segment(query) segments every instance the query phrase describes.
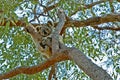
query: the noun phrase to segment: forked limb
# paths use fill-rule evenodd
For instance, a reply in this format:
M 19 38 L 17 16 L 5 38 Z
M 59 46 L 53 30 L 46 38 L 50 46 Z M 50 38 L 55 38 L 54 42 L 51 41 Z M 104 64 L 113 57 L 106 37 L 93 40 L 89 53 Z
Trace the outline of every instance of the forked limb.
M 58 24 L 55 29 L 55 30 L 52 35 L 52 56 L 53 56 L 60 51 L 60 40 L 59 42 L 60 33 L 65 23 L 65 15 L 63 10 L 61 9 L 59 9 L 58 12 L 59 23 Z M 54 64 L 51 69 L 49 76 L 49 78 L 47 79 L 51 80 L 52 79 L 52 75 L 53 76 L 55 80 L 57 80 L 56 76 L 56 72 L 55 69 L 56 71 L 55 67 L 56 69 L 56 64 Z

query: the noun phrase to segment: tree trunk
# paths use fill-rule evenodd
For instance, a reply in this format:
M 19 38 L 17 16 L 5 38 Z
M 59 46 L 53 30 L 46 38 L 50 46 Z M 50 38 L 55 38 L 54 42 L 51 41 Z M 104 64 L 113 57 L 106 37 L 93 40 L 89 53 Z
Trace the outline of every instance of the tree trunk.
M 72 50 L 70 50 L 69 55 L 73 61 L 77 64 L 79 68 L 85 72 L 91 79 L 96 80 L 113 80 L 109 74 L 104 70 L 100 67 L 95 64 L 88 58 L 84 55 L 84 53 L 75 48 L 72 48 Z

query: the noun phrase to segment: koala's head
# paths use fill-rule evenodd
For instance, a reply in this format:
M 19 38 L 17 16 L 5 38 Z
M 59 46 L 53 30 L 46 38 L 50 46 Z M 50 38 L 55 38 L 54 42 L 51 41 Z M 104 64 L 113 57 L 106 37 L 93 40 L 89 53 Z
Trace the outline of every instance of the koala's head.
M 36 26 L 36 30 L 41 36 L 45 37 L 49 36 L 52 32 L 53 28 L 53 24 L 50 22 L 48 22 L 48 23 L 44 25 Z
M 46 26 L 36 26 L 36 30 L 41 36 L 45 37 L 51 34 L 52 30 L 50 27 Z

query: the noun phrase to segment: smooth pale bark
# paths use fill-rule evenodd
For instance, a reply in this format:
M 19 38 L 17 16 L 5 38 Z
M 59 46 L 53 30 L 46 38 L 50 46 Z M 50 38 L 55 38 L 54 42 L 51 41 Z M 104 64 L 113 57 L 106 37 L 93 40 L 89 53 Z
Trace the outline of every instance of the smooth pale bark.
M 69 55 L 73 61 L 77 64 L 79 68 L 83 70 L 88 76 L 94 80 L 113 80 L 109 74 L 104 70 L 100 67 L 95 64 L 88 58 L 84 55 L 84 53 L 75 48 L 73 49 L 69 52 Z

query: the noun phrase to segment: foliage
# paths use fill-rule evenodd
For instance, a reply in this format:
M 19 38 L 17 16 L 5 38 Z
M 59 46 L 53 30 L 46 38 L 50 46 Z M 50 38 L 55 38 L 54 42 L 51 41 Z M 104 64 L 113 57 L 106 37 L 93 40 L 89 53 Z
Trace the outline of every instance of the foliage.
M 78 48 L 82 51 L 90 58 L 96 63 L 100 66 L 102 66 L 115 80 L 118 79 L 120 72 L 120 31 L 102 30 L 102 31 L 91 28 L 91 26 L 76 28 L 74 26 L 70 26 L 72 27 L 67 29 L 63 36 L 65 45 L 70 47 L 74 46 Z M 50 3 L 51 2 L 52 3 L 47 6 L 50 6 L 58 2 L 59 2 L 59 7 L 64 9 L 65 12 L 67 16 L 71 17 L 74 19 L 81 20 L 85 20 L 91 17 L 98 16 L 102 16 L 106 14 L 110 14 L 113 8 L 114 8 L 116 12 L 118 11 L 120 4 L 116 1 L 113 2 L 113 7 L 108 1 L 92 7 L 92 9 L 85 9 L 82 7 L 86 4 L 90 4 L 93 2 L 89 2 L 92 0 L 70 0 L 72 1 L 66 0 L 39 0 L 43 2 L 40 2 L 39 2 L 35 0 L 0 0 L 0 10 L 4 11 L 0 14 L 0 23 L 3 18 L 13 19 L 17 20 L 21 18 L 24 20 L 29 21 L 33 19 L 34 19 L 34 15 L 33 11 L 35 7 L 36 4 L 37 6 L 36 13 L 38 13 L 37 16 L 42 13 L 44 9 L 48 2 Z M 16 67 L 23 66 L 29 66 L 36 65 L 41 63 L 45 60 L 36 49 L 33 42 L 31 38 L 28 34 L 23 31 L 23 28 L 18 27 L 14 27 L 10 28 L 9 25 L 9 21 L 5 27 L 1 26 L 0 29 L 0 73 L 4 73 L 13 69 Z M 90 80 L 90 78 L 73 63 L 75 62 L 70 61 L 66 61 L 58 64 L 58 70 L 57 75 L 59 79 L 65 80 L 69 79 L 70 80 L 78 80 L 76 79 L 82 80 L 80 79 Z M 32 80 L 42 80 L 46 79 L 48 75 L 49 69 L 48 69 L 44 71 L 33 75 L 24 75 L 22 74 L 14 77 L 10 80 L 27 80 L 25 79 Z M 43 18 L 39 18 L 41 22 L 47 22 L 49 18 L 50 19 L 54 20 L 52 21 L 57 21 L 58 19 L 56 16 L 56 10 L 59 8 L 56 8 L 52 10 L 47 14 L 43 14 L 46 16 L 39 16 Z M 101 27 L 110 26 L 115 24 L 120 26 L 120 24 L 116 22 L 112 22 L 108 23 L 99 25 Z M 79 9 L 80 6 L 82 11 L 78 11 L 77 14 L 72 15 L 75 11 Z M 34 23 L 38 23 L 40 21 L 36 22 L 38 21 L 34 22 Z M 40 6 L 41 3 L 44 4 Z

